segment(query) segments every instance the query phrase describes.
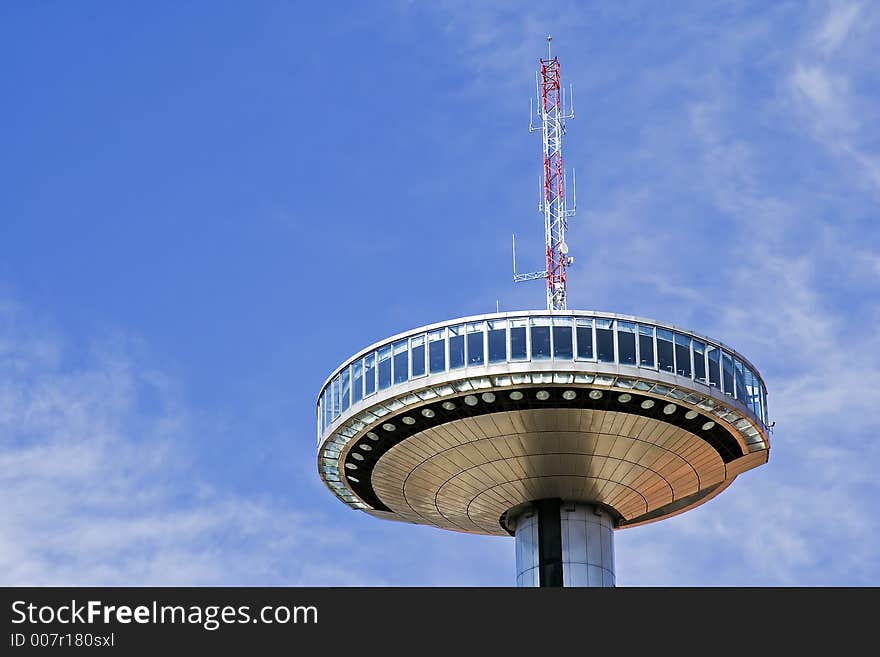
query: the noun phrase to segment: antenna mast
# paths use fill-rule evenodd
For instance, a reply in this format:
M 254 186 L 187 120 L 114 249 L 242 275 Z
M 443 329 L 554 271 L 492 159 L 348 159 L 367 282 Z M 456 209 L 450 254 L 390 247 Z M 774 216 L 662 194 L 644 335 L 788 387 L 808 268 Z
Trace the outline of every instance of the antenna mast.
M 536 73 L 536 87 L 539 110 L 540 127 L 535 127 L 532 122 L 533 112 L 530 111 L 530 131 L 541 130 L 543 139 L 543 173 L 539 211 L 544 215 L 545 241 L 545 271 L 516 275 L 514 250 L 514 282 L 545 278 L 547 283 L 546 293 L 548 310 L 563 310 L 567 309 L 566 286 L 567 266 L 574 261 L 569 255 L 566 240 L 567 219 L 575 214 L 576 204 L 576 191 L 571 211 L 566 209 L 565 178 L 562 154 L 562 137 L 565 132 L 565 121 L 574 117 L 572 94 L 569 89 L 569 100 L 566 108 L 565 90 L 560 86 L 560 68 L 558 58 L 551 56 L 550 47 L 553 38 L 548 35 L 548 58 L 540 60 L 540 73 Z

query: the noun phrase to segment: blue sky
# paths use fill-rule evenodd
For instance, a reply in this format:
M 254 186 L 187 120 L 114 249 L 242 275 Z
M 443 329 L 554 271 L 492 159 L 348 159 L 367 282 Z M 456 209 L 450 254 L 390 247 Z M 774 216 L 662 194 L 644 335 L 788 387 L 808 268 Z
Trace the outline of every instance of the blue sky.
M 870 2 L 483 3 L 398 2 L 5 3 L 0 10 L 0 176 L 0 558 L 0 583 L 50 585 L 512 585 L 513 541 L 380 521 L 350 510 L 325 490 L 316 473 L 314 399 L 324 379 L 344 358 L 377 339 L 426 323 L 481 312 L 542 307 L 542 287 L 510 283 L 509 235 L 516 230 L 521 268 L 540 267 L 541 218 L 535 211 L 541 140 L 526 131 L 534 68 L 551 31 L 565 81 L 574 85 L 577 115 L 565 138 L 566 164 L 578 170 L 578 216 L 570 224 L 569 306 L 650 317 L 692 328 L 733 345 L 758 365 L 767 383 L 774 431 L 770 464 L 740 477 L 723 495 L 686 515 L 616 534 L 618 585 L 876 585 L 880 580 L 880 458 L 875 423 L 880 385 L 880 72 L 875 66 L 880 7 Z

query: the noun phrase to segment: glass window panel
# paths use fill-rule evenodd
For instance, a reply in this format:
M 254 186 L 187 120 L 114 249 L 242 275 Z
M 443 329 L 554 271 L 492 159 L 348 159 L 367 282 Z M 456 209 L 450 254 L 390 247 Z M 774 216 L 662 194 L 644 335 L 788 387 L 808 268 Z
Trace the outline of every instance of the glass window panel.
M 595 319 L 596 331 L 596 347 L 598 360 L 602 362 L 614 362 L 614 350 L 612 324 L 612 320 Z
M 756 403 L 756 414 L 761 421 L 767 424 L 767 419 L 765 414 L 765 410 L 762 403 L 762 392 L 760 382 L 756 382 L 756 388 L 757 388 L 755 405 Z
M 363 364 L 361 359 L 352 364 L 351 368 L 352 370 L 352 406 L 362 399 L 363 395 L 363 377 L 362 370 Z
M 328 385 L 324 393 L 323 408 L 325 424 L 325 428 L 329 427 L 332 421 L 332 412 L 331 389 L 330 385 Z
M 468 365 L 480 365 L 484 364 L 483 335 L 482 333 L 469 333 L 467 336 L 467 345 Z
M 756 403 L 755 386 L 754 376 L 750 370 L 747 367 L 745 372 L 746 392 L 747 398 L 746 403 L 752 413 L 760 418 L 760 414 L 759 407 Z
M 640 365 L 644 367 L 655 368 L 654 343 L 654 328 L 650 326 L 639 325 L 639 351 Z
M 762 387 L 759 379 L 755 375 L 754 390 L 754 402 L 756 415 L 766 424 L 767 420 L 761 401 L 761 393 Z
M 723 352 L 722 362 L 723 362 L 722 378 L 723 392 L 728 395 L 733 396 L 734 390 L 733 360 L 731 356 L 725 352 Z
M 394 374 L 393 379 L 395 384 L 401 383 L 407 380 L 409 375 L 408 360 L 408 341 L 404 339 L 393 344 L 393 364 Z
M 391 345 L 387 345 L 378 349 L 378 388 L 381 390 L 388 388 L 391 384 Z
M 720 391 L 721 386 L 720 363 L 720 349 L 711 345 L 710 344 L 707 348 L 709 382 L 710 386 L 714 386 Z
M 531 356 L 532 360 L 538 360 L 549 359 L 551 355 L 550 318 L 542 317 L 531 318 L 531 325 L 530 329 L 531 337 Z
M 706 383 L 705 348 L 705 343 L 695 339 L 692 341 L 693 349 L 694 378 L 699 381 Z
M 375 352 L 367 355 L 363 358 L 364 366 L 364 382 L 365 396 L 368 396 L 374 393 L 376 389 L 376 373 L 375 360 L 376 356 Z
M 429 370 L 431 374 L 444 372 L 446 368 L 446 354 L 445 329 L 441 329 L 428 334 L 429 354 Z
M 553 323 L 553 352 L 554 358 L 562 360 L 572 360 L 573 356 L 572 331 L 572 322 L 570 318 L 554 318 Z
M 618 335 L 618 344 L 619 362 L 622 364 L 629 364 L 634 365 L 636 362 L 636 351 L 635 324 L 629 322 L 617 321 Z
M 763 414 L 762 412 L 763 421 L 766 425 L 770 423 L 767 405 L 766 391 L 764 391 L 762 386 L 761 391 L 761 395 Z
M 746 384 L 744 367 L 740 361 L 736 360 L 734 373 L 735 377 L 735 393 L 737 399 L 747 404 L 748 400 L 748 395 L 746 389 Z
M 455 369 L 463 367 L 465 363 L 464 329 L 463 325 L 452 327 L 449 328 L 449 369 Z
M 345 368 L 341 374 L 341 411 L 344 412 L 350 407 L 350 372 L 349 368 Z
M 747 399 L 747 404 L 752 412 L 758 417 L 761 418 L 761 413 L 759 387 L 759 383 L 756 375 L 749 369 L 745 367 L 745 375 Z
M 528 360 L 526 331 L 527 321 L 524 319 L 514 319 L 510 321 L 510 359 L 513 361 L 524 360 Z
M 674 337 L 676 362 L 677 371 L 678 375 L 690 378 L 691 374 L 690 337 L 676 333 Z
M 332 383 L 332 401 L 333 413 L 332 418 L 335 419 L 340 415 L 340 382 L 338 374 L 334 379 Z
M 325 389 L 322 396 L 322 409 L 323 423 L 322 428 L 325 429 L 329 426 L 332 421 L 331 405 L 330 400 L 330 386 L 328 385 Z
M 489 322 L 488 343 L 488 355 L 490 363 L 503 362 L 507 361 L 507 341 L 506 320 L 494 320 Z
M 672 332 L 668 330 L 657 328 L 657 355 L 660 370 L 674 373 L 673 336 Z
M 425 375 L 426 371 L 426 364 L 425 360 L 426 356 L 425 340 L 425 336 L 423 335 L 410 339 L 412 377 L 415 378 Z
M 576 326 L 577 354 L 577 359 L 591 359 L 594 357 L 593 352 L 593 324 L 592 319 L 576 319 Z
M 468 365 L 480 365 L 484 364 L 484 322 L 471 323 L 466 326 L 467 340 L 467 359 Z

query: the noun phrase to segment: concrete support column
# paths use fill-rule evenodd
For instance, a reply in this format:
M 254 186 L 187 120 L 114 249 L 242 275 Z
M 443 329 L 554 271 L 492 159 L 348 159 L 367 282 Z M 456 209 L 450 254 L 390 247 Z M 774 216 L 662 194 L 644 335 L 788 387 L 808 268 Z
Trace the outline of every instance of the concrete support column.
M 517 509 L 507 523 L 515 531 L 517 585 L 522 587 L 553 586 L 611 587 L 615 585 L 613 546 L 614 519 L 607 511 L 595 505 L 554 499 L 536 501 Z

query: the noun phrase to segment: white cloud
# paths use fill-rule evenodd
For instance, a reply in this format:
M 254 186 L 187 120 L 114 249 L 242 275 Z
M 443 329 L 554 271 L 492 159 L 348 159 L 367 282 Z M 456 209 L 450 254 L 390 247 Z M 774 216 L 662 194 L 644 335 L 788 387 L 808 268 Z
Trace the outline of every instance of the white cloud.
M 860 7 L 855 4 L 839 4 L 832 6 L 824 22 L 817 31 L 816 41 L 826 53 L 834 51 L 843 43 L 860 13 Z
M 831 105 L 835 97 L 834 82 L 829 78 L 827 73 L 822 68 L 799 65 L 795 71 L 793 81 L 796 87 L 809 98 L 812 103 L 820 108 L 826 108 Z
M 359 557 L 352 536 L 313 513 L 291 511 L 290 507 L 219 491 L 199 481 L 198 456 L 186 447 L 193 429 L 187 413 L 175 401 L 171 381 L 145 366 L 132 347 L 115 338 L 90 354 L 75 368 L 66 363 L 75 348 L 46 330 L 34 330 L 35 321 L 19 308 L 7 302 L 0 307 L 0 499 L 0 582 L 5 585 L 93 585 L 382 584 L 382 577 L 352 567 Z M 344 552 L 355 552 L 348 562 L 335 558 Z
M 874 68 L 873 59 L 876 49 L 876 26 L 880 20 L 876 10 L 870 12 L 856 5 L 833 5 L 818 26 L 798 41 L 790 79 L 792 113 L 814 139 L 830 152 L 854 165 L 875 194 L 880 194 L 880 157 L 870 135 L 877 118 L 876 103 L 868 93 Z

